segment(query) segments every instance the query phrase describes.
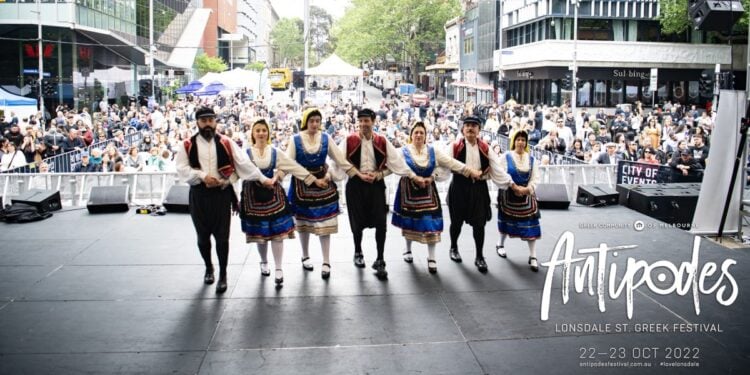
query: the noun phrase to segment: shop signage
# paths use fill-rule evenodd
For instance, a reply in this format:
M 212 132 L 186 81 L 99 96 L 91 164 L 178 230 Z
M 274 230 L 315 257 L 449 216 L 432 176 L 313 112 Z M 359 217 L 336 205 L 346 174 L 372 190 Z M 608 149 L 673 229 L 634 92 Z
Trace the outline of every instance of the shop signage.
M 612 74 L 615 79 L 638 79 L 645 80 L 649 78 L 648 72 L 644 70 L 628 69 L 614 69 Z

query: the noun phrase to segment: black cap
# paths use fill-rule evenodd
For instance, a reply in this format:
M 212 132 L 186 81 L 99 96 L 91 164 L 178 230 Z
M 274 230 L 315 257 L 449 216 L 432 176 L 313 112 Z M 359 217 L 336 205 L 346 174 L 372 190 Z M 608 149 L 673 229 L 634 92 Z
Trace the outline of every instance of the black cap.
M 208 118 L 213 118 L 217 117 L 212 107 L 206 106 L 202 106 L 198 108 L 197 108 L 195 112 L 195 115 L 196 119 L 201 118 L 210 117 Z
M 681 151 L 680 155 L 685 155 L 690 156 L 691 154 L 689 150 L 686 149 Z
M 372 110 L 368 108 L 363 108 L 358 111 L 358 115 L 357 116 L 358 118 L 363 117 L 369 117 L 374 120 L 376 116 L 375 112 Z
M 480 117 L 474 116 L 467 116 L 462 120 L 463 124 L 473 123 L 476 124 L 481 127 L 483 123 L 483 122 Z

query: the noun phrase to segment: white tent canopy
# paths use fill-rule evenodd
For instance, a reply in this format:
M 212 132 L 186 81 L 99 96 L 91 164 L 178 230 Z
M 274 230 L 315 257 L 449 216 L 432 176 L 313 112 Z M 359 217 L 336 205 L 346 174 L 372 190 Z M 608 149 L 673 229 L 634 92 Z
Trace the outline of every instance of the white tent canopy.
M 321 64 L 316 67 L 308 69 L 305 73 L 306 76 L 354 76 L 361 77 L 363 73 L 363 70 L 355 67 L 347 63 L 335 54 L 332 54 L 331 56 L 324 60 Z
M 260 78 L 260 73 L 240 68 L 236 68 L 230 71 L 225 71 L 221 73 L 208 73 L 198 80 L 205 85 L 215 81 L 219 81 L 229 89 L 235 89 L 248 88 L 254 91 L 258 89 Z

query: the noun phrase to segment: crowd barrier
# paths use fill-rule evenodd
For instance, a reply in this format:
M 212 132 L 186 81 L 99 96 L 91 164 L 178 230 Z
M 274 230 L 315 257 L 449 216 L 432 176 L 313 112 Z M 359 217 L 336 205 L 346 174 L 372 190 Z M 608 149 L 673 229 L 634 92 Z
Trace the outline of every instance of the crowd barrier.
M 179 182 L 176 172 L 102 172 L 100 173 L 13 173 L 0 175 L 0 192 L 6 204 L 19 195 L 31 189 L 51 190 L 60 192 L 64 207 L 78 207 L 85 206 L 93 186 L 116 186 L 129 185 L 130 203 L 134 205 L 151 204 L 160 204 L 171 187 Z M 550 165 L 539 167 L 541 183 L 565 184 L 568 188 L 568 196 L 574 200 L 578 185 L 595 184 L 606 184 L 613 187 L 617 178 L 614 166 L 604 165 Z M 393 201 L 400 176 L 391 175 L 386 178 L 387 196 L 390 205 Z M 437 183 L 438 191 L 444 204 L 451 179 Z M 345 182 L 338 183 L 343 205 Z M 494 201 L 497 187 L 492 183 L 488 183 Z M 288 187 L 290 177 L 288 175 L 282 186 Z M 240 184 L 236 185 L 239 191 Z
M 47 164 L 50 172 L 71 172 L 81 162 L 81 151 L 70 151 L 65 153 L 51 157 L 43 159 L 42 162 Z M 36 173 L 39 169 L 41 163 L 32 163 L 3 173 Z M 128 145 L 134 145 L 142 139 L 142 132 L 134 131 L 136 132 L 129 132 L 124 137 L 124 143 Z M 89 152 L 95 148 L 104 149 L 110 143 L 116 142 L 116 139 L 112 138 L 103 141 L 95 142 L 83 149 Z

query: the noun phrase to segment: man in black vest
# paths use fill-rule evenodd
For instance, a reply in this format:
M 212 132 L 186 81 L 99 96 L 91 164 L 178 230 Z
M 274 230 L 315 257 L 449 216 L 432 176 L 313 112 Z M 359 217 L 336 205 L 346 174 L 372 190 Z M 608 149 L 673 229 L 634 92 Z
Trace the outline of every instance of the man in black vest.
M 450 258 L 456 262 L 463 262 L 457 247 L 457 241 L 464 221 L 472 226 L 476 249 L 475 264 L 481 273 L 487 272 L 487 265 L 483 255 L 484 235 L 485 223 L 491 219 L 490 197 L 487 182 L 490 178 L 500 189 L 516 188 L 510 176 L 501 167 L 496 153 L 492 152 L 486 142 L 478 138 L 482 120 L 474 116 L 469 116 L 463 119 L 462 137 L 452 145 L 453 157 L 468 167 L 482 172 L 482 177 L 478 180 L 454 172 L 448 193 L 448 206 L 451 220 L 450 229 L 451 244 L 450 251 Z
M 273 187 L 273 182 L 264 176 L 237 144 L 230 139 L 216 133 L 216 116 L 212 108 L 204 106 L 195 111 L 199 132 L 184 142 L 183 146 L 177 147 L 176 168 L 180 179 L 190 185 L 189 202 L 190 213 L 196 231 L 198 248 L 206 266 L 204 282 L 211 285 L 214 281 L 214 270 L 211 258 L 211 245 L 210 236 L 214 236 L 220 267 L 220 278 L 215 290 L 218 294 L 227 290 L 227 267 L 228 261 L 231 208 L 237 204 L 237 199 L 232 185 L 239 177 L 248 180 L 259 180 L 269 189 Z
M 416 181 L 424 181 L 421 177 L 415 175 L 405 163 L 396 149 L 384 136 L 373 133 L 373 126 L 376 115 L 371 109 L 366 108 L 358 111 L 359 132 L 349 135 L 341 147 L 348 161 L 366 177 L 362 179 L 356 175 L 350 177 L 346 185 L 346 197 L 349 220 L 354 239 L 355 248 L 354 261 L 355 266 L 363 268 L 365 264 L 361 245 L 364 228 L 375 228 L 376 234 L 377 258 L 372 267 L 376 270 L 377 277 L 382 280 L 387 278 L 387 273 L 385 269 L 384 251 L 387 223 L 386 219 L 388 208 L 386 201 L 384 177 L 392 172 L 402 176 L 408 176 Z

